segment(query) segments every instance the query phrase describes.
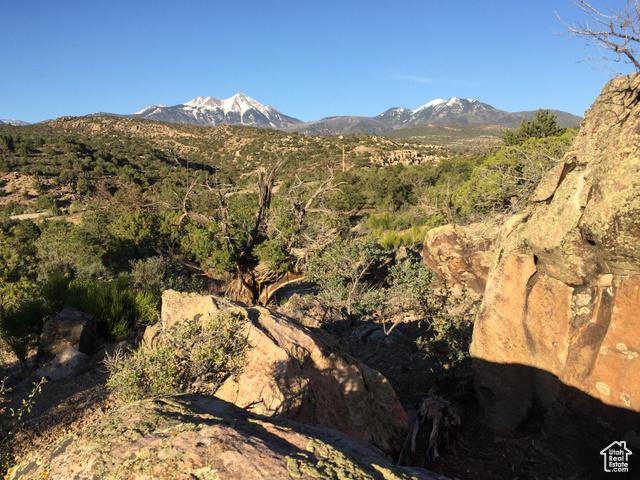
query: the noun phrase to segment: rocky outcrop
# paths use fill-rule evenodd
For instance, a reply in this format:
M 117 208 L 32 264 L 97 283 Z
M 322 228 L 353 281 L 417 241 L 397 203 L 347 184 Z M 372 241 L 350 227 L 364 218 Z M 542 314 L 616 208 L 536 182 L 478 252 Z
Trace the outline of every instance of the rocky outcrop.
M 493 246 L 499 230 L 495 224 L 483 223 L 476 223 L 466 226 L 451 224 L 434 228 L 428 231 L 424 242 L 422 256 L 427 267 L 458 296 L 464 288 L 478 299 L 484 293 L 487 277 L 493 256 Z
M 253 414 L 210 396 L 185 395 L 144 401 L 115 410 L 78 431 L 59 439 L 48 446 L 30 453 L 25 460 L 13 468 L 5 479 L 24 480 L 48 478 L 59 480 L 108 478 L 123 479 L 198 479 L 202 480 L 316 478 L 447 480 L 441 476 L 423 469 L 391 466 L 380 451 L 366 443 L 351 439 L 339 432 L 327 428 L 304 426 L 288 420 L 268 418 Z
M 403 150 L 394 150 L 384 154 L 374 157 L 373 161 L 383 166 L 400 164 L 407 165 L 417 165 L 426 162 L 438 163 L 442 157 L 435 155 L 425 155 L 415 150 L 409 149 Z
M 93 315 L 83 312 L 73 307 L 65 307 L 57 316 L 45 323 L 40 338 L 38 352 L 38 362 L 43 363 L 48 362 L 71 346 L 78 351 L 84 353 L 88 354 L 92 353 L 97 341 L 97 320 Z
M 536 412 L 542 414 L 549 437 L 562 439 L 555 444 L 559 448 L 588 449 L 592 458 L 599 459 L 597 448 L 621 438 L 637 442 L 640 429 L 640 315 L 640 155 L 640 76 L 616 78 L 609 83 L 586 116 L 574 144 L 561 163 L 546 176 L 532 196 L 528 209 L 505 223 L 489 274 L 484 299 L 474 328 L 472 348 L 478 394 L 488 416 L 499 425 L 511 429 Z
M 245 308 L 236 306 L 223 298 L 166 291 L 163 295 L 161 321 L 145 333 L 145 341 L 149 346 L 169 339 L 172 328 L 183 321 L 205 321 L 217 315 L 222 310 L 232 308 L 243 312 L 250 320 L 247 333 L 250 346 L 246 352 L 243 370 L 239 376 L 229 378 L 214 392 L 218 398 L 229 401 L 254 413 L 271 416 L 280 415 L 306 424 L 325 426 L 339 430 L 356 439 L 369 442 L 389 454 L 398 454 L 409 428 L 408 419 L 391 386 L 383 376 L 347 355 L 333 341 L 263 307 Z

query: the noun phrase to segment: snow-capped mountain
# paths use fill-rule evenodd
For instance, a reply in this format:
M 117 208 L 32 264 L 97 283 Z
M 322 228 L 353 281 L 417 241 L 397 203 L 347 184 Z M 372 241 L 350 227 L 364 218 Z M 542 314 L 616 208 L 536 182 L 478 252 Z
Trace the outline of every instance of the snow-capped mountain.
M 385 121 L 393 129 L 403 128 L 418 125 L 431 124 L 444 125 L 466 125 L 489 124 L 504 126 L 517 126 L 523 117 L 522 113 L 516 114 L 498 110 L 491 106 L 476 100 L 453 97 L 449 100 L 435 99 L 414 110 L 400 109 L 391 109 L 374 118 Z
M 173 106 L 156 105 L 148 107 L 130 116 L 175 123 L 200 125 L 204 126 L 235 125 L 278 129 L 303 123 L 299 120 L 285 115 L 272 107 L 263 105 L 257 101 L 239 92 L 230 98 L 221 100 L 210 97 L 198 97 L 184 104 Z
M 398 107 L 389 109 L 375 117 L 349 116 L 328 117 L 323 119 L 304 123 L 297 119 L 283 114 L 274 108 L 265 105 L 239 92 L 230 98 L 223 100 L 210 97 L 197 97 L 187 103 L 173 106 L 157 105 L 149 106 L 133 114 L 127 115 L 100 112 L 91 115 L 113 115 L 125 117 L 136 117 L 174 123 L 200 125 L 204 126 L 235 125 L 277 129 L 309 135 L 317 134 L 326 135 L 358 133 L 383 134 L 395 130 L 420 125 L 496 125 L 504 127 L 519 128 L 522 119 L 532 120 L 535 116 L 536 111 L 507 112 L 499 110 L 489 105 L 473 99 L 462 99 L 455 97 L 448 100 L 435 99 L 414 110 Z M 551 110 L 557 117 L 558 125 L 572 127 L 579 125 L 581 117 L 557 110 Z
M 0 119 L 0 124 L 7 124 L 19 126 L 23 125 L 27 125 L 30 123 L 19 120 L 13 119 Z
M 296 131 L 305 134 L 333 134 L 364 133 L 383 134 L 393 130 L 420 125 L 496 125 L 504 127 L 518 128 L 523 118 L 530 120 L 535 117 L 535 111 L 515 112 L 504 112 L 480 101 L 455 97 L 448 100 L 438 99 L 433 100 L 414 110 L 398 107 L 390 109 L 375 117 L 333 117 L 284 128 L 288 132 Z M 565 112 L 550 110 L 557 115 L 557 120 L 560 125 L 573 127 L 578 125 L 582 118 Z

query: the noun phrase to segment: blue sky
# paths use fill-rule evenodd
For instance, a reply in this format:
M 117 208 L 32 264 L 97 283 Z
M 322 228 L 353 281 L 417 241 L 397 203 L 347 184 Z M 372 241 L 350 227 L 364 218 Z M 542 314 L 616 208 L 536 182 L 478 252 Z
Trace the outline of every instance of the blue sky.
M 461 0 L 446 2 L 439 0 L 340 0 L 309 1 L 129 0 L 2 0 L 0 19 L 0 117 L 34 122 L 66 115 L 83 115 L 95 112 L 132 113 L 152 104 L 177 105 L 202 95 L 223 99 L 240 92 L 305 122 L 335 115 L 375 116 L 392 107 L 416 108 L 434 99 L 456 97 L 476 99 L 508 112 L 552 107 L 579 115 L 588 109 L 612 74 L 585 60 L 599 52 L 590 51 L 583 40 L 557 35 L 565 30 L 555 12 L 568 22 L 584 19 L 579 9 L 569 0 Z M 603 9 L 621 10 L 626 0 L 592 1 Z M 624 74 L 631 71 L 627 65 L 616 65 Z

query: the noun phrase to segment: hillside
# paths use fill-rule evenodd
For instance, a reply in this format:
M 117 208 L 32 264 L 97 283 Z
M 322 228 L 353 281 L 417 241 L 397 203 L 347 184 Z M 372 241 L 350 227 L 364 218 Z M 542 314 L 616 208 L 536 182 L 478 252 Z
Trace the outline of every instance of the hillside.
M 436 161 L 449 155 L 445 150 L 424 144 L 399 143 L 380 135 L 306 136 L 285 133 L 277 130 L 246 127 L 222 126 L 214 128 L 112 116 L 94 117 L 64 117 L 45 123 L 22 126 L 0 126 L 0 171 L 18 173 L 23 180 L 5 178 L 4 194 L 0 199 L 0 206 L 13 200 L 24 206 L 35 201 L 41 192 L 63 200 L 64 206 L 69 206 L 70 200 L 94 191 L 99 185 L 112 189 L 129 185 L 143 191 L 159 181 L 184 169 L 207 172 L 239 186 L 243 185 L 259 167 L 269 168 L 280 158 L 287 158 L 283 173 L 310 175 L 317 169 L 324 170 L 329 166 L 336 170 L 359 168 L 374 165 L 391 156 L 394 151 L 410 152 L 415 161 Z
M 13 455 L 43 458 L 37 449 L 52 440 L 67 444 L 62 432 L 92 437 L 94 412 L 118 415 L 120 405 L 143 397 L 212 392 L 243 408 L 255 405 L 256 413 L 283 412 L 293 420 L 336 428 L 355 438 L 370 441 L 404 465 L 426 466 L 460 479 L 467 470 L 484 480 L 506 472 L 530 473 L 543 454 L 532 452 L 529 434 L 513 436 L 513 463 L 496 467 L 485 460 L 497 450 L 471 391 L 468 351 L 477 294 L 442 284 L 444 266 L 459 275 L 460 261 L 448 262 L 445 241 L 426 246 L 438 263 L 429 270 L 419 253 L 432 228 L 453 221 L 467 223 L 521 211 L 543 175 L 557 166 L 577 132 L 557 127 L 550 116 L 544 120 L 512 137 L 519 143 L 501 146 L 479 155 L 454 153 L 437 146 L 395 141 L 380 135 L 303 136 L 270 129 L 224 126 L 211 128 L 118 117 L 65 117 L 40 125 L 0 127 L 0 259 L 0 335 L 7 354 L 0 357 L 18 393 L 1 392 L 17 406 L 32 386 L 22 371 L 49 376 L 53 380 L 43 388 L 41 413 L 17 443 L 0 444 L 0 473 L 23 474 L 30 466 L 7 472 Z M 435 460 L 426 410 L 412 431 L 420 431 L 415 450 L 406 444 L 409 416 L 416 406 L 436 408 L 446 419 L 436 441 L 447 462 Z M 91 318 L 95 339 L 72 350 L 54 340 L 59 322 Z M 453 453 L 445 440 L 461 426 L 470 455 Z M 305 451 L 298 456 L 273 460 L 295 472 L 311 468 Z M 203 321 L 180 325 L 168 319 L 171 312 Z M 53 218 L 44 219 L 19 214 L 45 211 Z M 395 428 L 375 408 L 398 421 Z M 207 306 L 229 306 L 215 315 Z M 476 252 L 485 266 L 489 251 Z M 228 434 L 239 431 L 230 417 Z M 548 473 L 562 472 L 562 465 L 554 465 Z M 75 371 L 67 355 L 81 363 Z M 109 468 L 105 457 L 95 469 Z M 68 382 L 56 383 L 71 370 Z M 170 290 L 176 303 L 166 304 Z M 178 428 L 192 431 L 190 421 Z M 50 451 L 52 462 L 62 450 Z M 178 443 L 189 439 L 176 432 Z M 31 355 L 40 342 L 38 357 Z M 161 337 L 176 334 L 166 343 Z
M 385 136 L 393 140 L 414 143 L 423 143 L 433 145 L 439 145 L 446 148 L 459 151 L 486 151 L 492 147 L 500 145 L 505 128 L 497 125 L 480 125 L 476 126 L 462 125 L 437 125 L 429 124 L 402 128 L 385 133 Z
M 305 135 L 324 134 L 332 135 L 363 132 L 367 133 L 388 134 L 398 130 L 418 126 L 436 125 L 441 126 L 465 126 L 474 127 L 491 125 L 506 128 L 518 128 L 523 120 L 531 120 L 536 116 L 536 111 L 508 112 L 496 109 L 492 106 L 476 100 L 454 98 L 445 101 L 441 99 L 434 100 L 414 110 L 403 108 L 392 108 L 374 117 L 356 117 L 352 116 L 330 117 L 321 120 L 285 127 L 284 130 L 291 132 L 295 131 Z M 556 116 L 558 125 L 566 127 L 576 127 L 582 118 L 565 112 L 550 110 Z

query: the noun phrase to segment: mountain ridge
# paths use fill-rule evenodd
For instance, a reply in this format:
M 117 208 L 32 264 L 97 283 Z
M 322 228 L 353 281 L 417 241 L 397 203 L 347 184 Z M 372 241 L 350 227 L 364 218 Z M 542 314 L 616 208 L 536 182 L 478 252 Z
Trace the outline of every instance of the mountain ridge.
M 332 116 L 317 120 L 306 122 L 283 114 L 274 108 L 265 105 L 241 93 L 239 93 L 223 101 L 212 97 L 198 97 L 184 104 L 171 107 L 159 106 L 150 106 L 130 116 L 177 123 L 188 123 L 207 126 L 230 125 L 240 125 L 264 128 L 273 128 L 290 133 L 296 132 L 307 135 L 331 135 L 356 133 L 383 134 L 391 131 L 419 125 L 496 125 L 507 128 L 517 128 L 523 119 L 533 119 L 536 111 L 512 112 L 505 112 L 477 100 L 454 97 L 448 100 L 435 99 L 413 110 L 401 107 L 393 107 L 374 117 L 358 116 Z M 558 123 L 564 126 L 577 126 L 581 118 L 566 112 L 552 110 L 558 117 Z
M 421 125 L 496 125 L 506 128 L 518 128 L 523 119 L 529 120 L 535 118 L 535 111 L 505 112 L 477 100 L 454 97 L 447 100 L 435 99 L 413 110 L 402 107 L 393 107 L 374 117 L 358 116 L 332 116 L 317 120 L 306 122 L 284 114 L 273 107 L 264 105 L 242 93 L 238 93 L 227 99 L 199 96 L 185 103 L 171 106 L 161 105 L 151 105 L 131 114 L 122 114 L 103 112 L 94 113 L 87 116 L 115 116 L 127 118 L 141 118 L 172 123 L 213 127 L 221 125 L 242 126 L 277 129 L 290 133 L 295 132 L 306 135 L 332 135 L 357 133 L 380 134 Z M 579 125 L 581 117 L 565 112 L 551 109 L 557 117 L 557 121 L 561 126 L 572 127 Z M 29 123 L 16 120 L 0 120 L 0 123 L 10 123 L 16 125 L 24 125 Z
M 18 126 L 27 125 L 30 123 L 15 119 L 0 119 L 0 124 L 11 125 Z

